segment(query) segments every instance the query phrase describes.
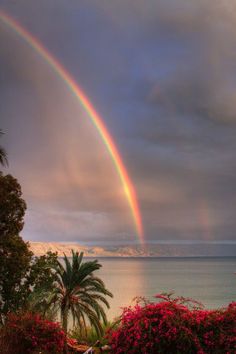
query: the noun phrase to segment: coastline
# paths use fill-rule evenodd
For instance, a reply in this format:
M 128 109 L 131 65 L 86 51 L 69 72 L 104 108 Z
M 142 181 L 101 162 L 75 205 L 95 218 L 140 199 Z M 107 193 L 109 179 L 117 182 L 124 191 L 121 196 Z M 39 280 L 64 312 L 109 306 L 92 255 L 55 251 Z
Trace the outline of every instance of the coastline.
M 94 246 L 82 245 L 78 243 L 54 242 L 30 242 L 29 240 L 30 248 L 37 257 L 45 254 L 50 251 L 53 252 L 57 252 L 59 257 L 63 257 L 65 255 L 69 256 L 72 248 L 75 251 L 84 253 L 84 257 L 88 258 L 149 258 L 147 259 L 156 258 L 171 258 L 175 259 L 180 258 L 234 258 L 236 254 L 236 245 L 225 245 L 225 248 L 222 248 L 222 245 L 210 244 L 204 245 L 174 245 L 170 244 L 166 245 L 160 244 L 151 245 L 150 248 L 139 245 Z

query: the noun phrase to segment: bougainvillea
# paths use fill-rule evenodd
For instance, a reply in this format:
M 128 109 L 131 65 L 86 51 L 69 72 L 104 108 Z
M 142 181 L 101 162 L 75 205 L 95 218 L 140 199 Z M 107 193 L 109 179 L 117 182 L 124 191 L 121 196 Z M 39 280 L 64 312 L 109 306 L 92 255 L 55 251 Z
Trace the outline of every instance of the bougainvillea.
M 120 325 L 116 330 L 108 332 L 108 338 L 112 349 L 112 353 L 117 354 L 122 354 L 126 353 L 135 354 L 159 354 L 185 354 L 195 354 L 211 354 L 223 353 L 232 354 L 236 352 L 236 303 L 232 303 L 225 309 L 211 311 L 193 306 L 192 308 L 184 304 L 183 298 L 177 298 L 173 299 L 167 296 L 156 296 L 162 298 L 162 302 L 156 303 L 148 303 L 142 304 L 138 303 L 133 307 L 124 308 Z
M 232 302 L 227 308 L 218 310 L 211 310 L 193 311 L 192 316 L 193 322 L 192 327 L 192 331 L 196 332 L 201 342 L 201 345 L 204 353 L 215 354 L 230 354 L 236 353 L 236 302 Z
M 2 335 L 2 342 L 9 347 L 7 353 L 58 353 L 56 354 L 63 353 L 63 349 L 65 345 L 66 336 L 58 323 L 55 323 L 42 318 L 38 314 L 27 313 L 19 315 L 15 314 L 9 314 L 6 320 L 5 326 L 1 329 Z

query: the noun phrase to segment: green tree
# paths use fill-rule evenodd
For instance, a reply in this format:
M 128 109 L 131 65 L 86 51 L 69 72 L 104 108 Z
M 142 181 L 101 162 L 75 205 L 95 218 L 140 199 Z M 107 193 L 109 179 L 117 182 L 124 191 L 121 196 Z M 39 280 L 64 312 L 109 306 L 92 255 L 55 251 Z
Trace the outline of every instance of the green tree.
M 0 311 L 2 322 L 9 311 L 14 311 L 28 309 L 35 309 L 42 313 L 43 311 L 42 306 L 31 308 L 31 303 L 38 291 L 42 289 L 49 291 L 52 289 L 55 278 L 55 273 L 53 270 L 57 261 L 57 254 L 55 253 L 49 252 L 45 255 L 36 258 L 30 250 L 28 243 L 24 242 L 20 236 L 15 236 L 0 238 Z
M 29 248 L 29 245 L 23 241 L 19 234 L 22 229 L 24 224 L 23 220 L 26 208 L 26 204 L 21 197 L 22 194 L 20 185 L 16 179 L 10 175 L 4 176 L 0 171 L 0 314 L 2 319 L 10 309 L 16 308 L 19 304 L 19 293 L 24 276 L 28 272 L 30 263 L 32 257 L 32 253 Z
M 1 318 L 4 318 L 8 311 L 17 309 L 21 305 L 22 301 L 20 294 L 21 293 L 22 281 L 29 270 L 30 262 L 32 257 L 32 253 L 29 249 L 28 244 L 24 242 L 20 236 L 15 235 L 13 236 L 8 236 L 0 237 L 0 310 Z
M 109 304 L 105 297 L 107 296 L 112 297 L 112 295 L 106 288 L 103 282 L 100 278 L 94 276 L 92 273 L 101 268 L 101 264 L 99 264 L 97 260 L 85 262 L 82 262 L 83 257 L 83 253 L 78 254 L 77 252 L 72 251 L 72 259 L 71 261 L 64 255 L 64 266 L 59 260 L 55 268 L 55 272 L 56 279 L 50 292 L 41 293 L 41 301 L 46 299 L 47 304 L 46 309 L 53 307 L 55 307 L 59 310 L 64 331 L 67 333 L 68 327 L 68 318 L 71 314 L 74 323 L 86 329 L 87 320 L 94 327 L 98 334 L 101 334 L 103 330 L 101 323 L 101 319 L 105 324 L 107 321 L 106 314 L 103 307 L 104 305 L 109 309 Z
M 7 166 L 8 164 L 7 154 L 5 150 L 1 145 L 0 147 L 0 164 L 3 166 Z M 3 134 L 2 130 L 0 128 L 0 136 L 4 135 Z
M 58 255 L 55 253 L 48 251 L 45 255 L 38 257 L 34 257 L 32 258 L 29 270 L 25 278 L 26 279 L 24 283 L 21 288 L 21 298 L 24 303 L 24 308 L 33 312 L 39 313 L 44 316 L 51 320 L 55 319 L 57 315 L 55 309 L 52 309 L 45 314 L 46 299 L 39 302 L 39 297 L 41 300 L 41 293 L 48 292 L 52 291 L 54 281 L 56 281 L 55 271 L 52 269 L 56 268 Z
M 24 216 L 26 208 L 26 204 L 22 197 L 21 187 L 17 180 L 10 175 L 4 176 L 0 171 L 0 319 L 4 320 L 5 316 L 8 311 L 13 311 L 24 308 L 28 302 L 28 296 L 35 290 L 43 286 L 49 288 L 52 284 L 54 280 L 53 275 L 52 266 L 56 264 L 57 255 L 52 253 L 36 258 L 30 250 L 30 245 L 21 238 L 20 233 L 24 224 Z
M 23 228 L 24 224 L 24 216 L 26 209 L 26 203 L 22 198 L 22 194 L 21 187 L 17 180 L 12 176 L 8 174 L 4 176 L 0 171 L 0 238 L 7 235 L 12 236 L 19 235 L 19 234 Z
M 55 273 L 52 269 L 56 267 L 58 257 L 57 253 L 56 253 L 49 251 L 44 255 L 37 257 L 34 256 L 31 261 L 30 268 L 26 278 L 25 286 L 28 293 L 31 288 L 33 291 L 37 291 L 43 287 L 46 289 L 51 289 L 53 283 L 56 279 Z

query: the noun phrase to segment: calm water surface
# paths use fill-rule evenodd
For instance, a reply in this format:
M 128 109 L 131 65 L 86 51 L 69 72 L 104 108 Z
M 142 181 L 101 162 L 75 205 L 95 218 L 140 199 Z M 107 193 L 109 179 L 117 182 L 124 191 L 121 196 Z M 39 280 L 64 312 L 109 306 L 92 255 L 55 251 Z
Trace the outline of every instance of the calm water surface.
M 128 305 L 132 304 L 132 299 L 136 296 L 144 296 L 151 300 L 156 293 L 174 291 L 176 295 L 194 298 L 202 303 L 208 308 L 215 308 L 227 305 L 230 302 L 236 300 L 236 262 L 236 257 L 234 258 L 109 258 L 99 258 L 99 262 L 104 266 L 99 271 L 99 275 L 104 281 L 107 287 L 113 294 L 114 298 L 110 300 L 111 309 L 108 312 L 108 318 L 112 319 L 121 313 L 121 308 Z

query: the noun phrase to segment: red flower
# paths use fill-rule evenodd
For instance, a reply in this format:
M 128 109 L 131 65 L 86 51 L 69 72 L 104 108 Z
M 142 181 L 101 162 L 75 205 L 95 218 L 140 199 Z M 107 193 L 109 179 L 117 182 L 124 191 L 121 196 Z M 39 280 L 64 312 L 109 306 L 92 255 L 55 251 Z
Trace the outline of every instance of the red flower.
M 173 299 L 164 295 L 160 299 L 165 301 L 158 303 L 149 303 L 145 302 L 144 306 L 138 304 L 133 307 L 124 308 L 120 325 L 117 329 L 108 333 L 108 337 L 114 354 L 122 354 L 126 353 L 135 354 L 144 353 L 148 354 L 169 353 L 169 354 L 179 352 L 183 354 L 186 353 L 206 354 L 225 353 L 232 354 L 236 352 L 236 303 L 232 303 L 226 309 L 216 310 L 208 310 L 196 309 L 196 305 L 192 310 L 183 304 L 184 298 L 179 298 Z
M 9 314 L 7 318 L 5 326 L 1 329 L 6 340 L 8 340 L 13 349 L 17 347 L 21 352 L 27 353 L 31 353 L 36 347 L 38 351 L 44 351 L 44 353 L 62 353 L 66 339 L 66 337 L 59 324 L 44 319 L 37 314 L 27 313 L 21 315 L 13 314 Z

